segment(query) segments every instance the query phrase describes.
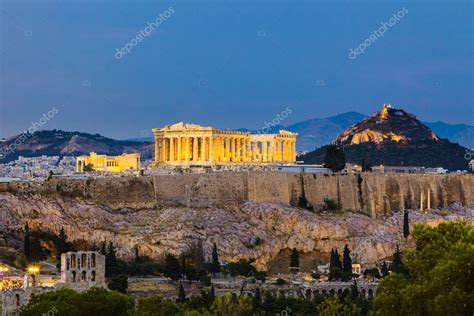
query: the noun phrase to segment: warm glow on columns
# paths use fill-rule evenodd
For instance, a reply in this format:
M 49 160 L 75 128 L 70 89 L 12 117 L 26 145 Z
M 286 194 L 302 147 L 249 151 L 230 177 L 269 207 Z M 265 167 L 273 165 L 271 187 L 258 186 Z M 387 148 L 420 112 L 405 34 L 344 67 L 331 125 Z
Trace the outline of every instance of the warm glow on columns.
M 180 162 L 181 162 L 182 158 L 182 138 L 180 137 L 177 138 L 178 144 L 178 156 L 177 161 Z
M 185 161 L 188 162 L 190 161 L 190 137 L 185 137 Z
M 213 136 L 210 136 L 209 139 L 209 161 L 214 161 L 214 149 Z
M 197 162 L 198 160 L 198 139 L 197 137 L 193 137 L 193 141 L 192 146 L 193 150 L 192 161 Z
M 174 161 L 175 159 L 175 150 L 174 137 L 170 137 L 170 161 Z
M 201 138 L 201 161 L 205 161 L 206 159 L 206 149 L 207 151 L 206 146 L 205 137 L 201 137 L 200 140 Z
M 230 161 L 230 139 L 227 135 L 225 138 L 225 155 L 226 161 Z

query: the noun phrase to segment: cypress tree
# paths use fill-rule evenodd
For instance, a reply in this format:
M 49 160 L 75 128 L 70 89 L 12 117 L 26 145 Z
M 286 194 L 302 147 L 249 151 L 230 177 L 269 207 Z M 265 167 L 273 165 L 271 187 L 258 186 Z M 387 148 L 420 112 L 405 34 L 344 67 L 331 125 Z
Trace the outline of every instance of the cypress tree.
M 405 239 L 406 241 L 409 235 L 409 214 L 408 210 L 405 209 L 404 212 L 403 229 L 403 235 Z
M 183 286 L 180 282 L 178 293 L 178 295 L 177 302 L 182 303 L 184 303 L 186 300 L 186 294 Z
M 24 239 L 24 243 L 23 247 L 24 253 L 26 260 L 27 264 L 30 261 L 31 257 L 30 237 L 30 233 L 29 229 L 28 222 L 26 222 L 25 227 Z
M 181 275 L 180 266 L 179 262 L 175 256 L 171 254 L 167 254 L 165 258 L 164 271 L 164 275 L 174 280 L 178 280 L 179 279 Z
M 61 255 L 61 254 L 65 253 L 70 250 L 68 249 L 67 236 L 65 232 L 63 227 L 61 227 L 58 237 L 56 247 L 56 258 L 58 263 L 60 263 Z
M 335 266 L 340 269 L 342 270 L 343 266 L 342 268 L 342 263 L 340 258 L 340 254 L 339 256 L 338 251 L 336 247 L 334 255 L 335 259 Z
M 116 255 L 116 250 L 112 242 L 109 242 L 107 250 L 105 257 L 106 272 L 106 276 L 116 276 L 118 273 L 118 263 Z
M 183 278 L 187 277 L 186 276 L 186 258 L 184 254 L 183 253 L 181 260 L 181 273 Z
M 336 266 L 335 259 L 335 255 L 333 247 L 331 250 L 330 261 L 329 265 L 329 269 L 334 268 Z
M 293 248 L 291 253 L 290 262 L 290 268 L 299 268 L 299 256 L 297 251 L 296 248 Z
M 348 280 L 352 278 L 352 261 L 350 255 L 350 251 L 347 244 L 346 244 L 343 251 L 343 267 L 344 279 Z
M 221 272 L 220 271 L 220 264 L 218 256 L 217 247 L 216 243 L 214 243 L 212 253 L 211 271 L 213 274 Z
M 359 294 L 358 287 L 356 281 L 356 279 L 354 279 L 353 284 L 352 283 L 350 292 L 351 296 L 351 298 L 354 302 L 359 296 Z
M 381 267 L 382 278 L 383 277 L 388 276 L 389 274 L 389 272 L 388 267 L 386 262 L 384 261 Z

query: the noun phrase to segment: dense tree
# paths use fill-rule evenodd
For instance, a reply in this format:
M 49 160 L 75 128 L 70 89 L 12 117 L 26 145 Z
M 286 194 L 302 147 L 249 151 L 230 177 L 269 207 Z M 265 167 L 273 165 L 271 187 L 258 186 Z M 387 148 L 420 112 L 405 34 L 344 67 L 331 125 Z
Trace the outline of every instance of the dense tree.
M 352 277 L 352 260 L 350 256 L 350 251 L 347 244 L 346 244 L 343 250 L 343 280 L 346 281 L 350 280 Z
M 325 299 L 317 308 L 317 315 L 325 316 L 344 315 L 360 315 L 360 309 L 354 304 L 345 304 L 341 302 L 339 298 L 331 296 Z
M 53 312 L 55 316 L 90 316 L 94 315 L 109 316 L 127 316 L 133 309 L 134 303 L 132 298 L 126 295 L 113 291 L 109 291 L 103 288 L 92 288 L 83 292 L 79 292 L 69 289 L 64 289 L 33 295 L 27 305 L 21 308 L 20 313 L 21 316 L 26 316 L 49 315 Z
M 414 225 L 412 236 L 416 245 L 415 249 L 405 255 L 405 263 L 410 273 L 406 275 L 395 271 L 380 281 L 374 301 L 375 312 L 381 315 L 472 315 L 474 308 L 474 286 L 472 280 L 472 260 L 474 256 L 474 229 L 471 225 L 464 222 L 446 222 L 434 228 L 424 225 Z
M 404 212 L 403 229 L 403 235 L 405 239 L 406 241 L 409 235 L 409 215 L 408 210 L 405 209 Z
M 171 254 L 167 254 L 165 257 L 164 268 L 164 274 L 165 276 L 170 278 L 173 280 L 177 280 L 179 279 L 181 275 L 180 266 L 179 262 L 175 256 Z
M 211 265 L 210 269 L 213 274 L 219 273 L 220 271 L 220 264 L 217 250 L 217 246 L 216 243 L 214 243 L 212 252 L 212 256 Z
M 342 147 L 335 144 L 331 144 L 326 147 L 326 152 L 324 160 L 324 166 L 334 171 L 334 172 L 338 172 L 344 169 L 345 167 L 345 155 Z
M 108 284 L 108 287 L 110 290 L 114 290 L 122 293 L 126 293 L 128 288 L 128 276 L 125 274 L 121 274 L 111 278 Z
M 135 313 L 132 315 L 137 316 L 162 316 L 177 315 L 179 311 L 179 305 L 169 300 L 165 300 L 163 296 L 159 295 L 149 295 L 139 299 L 137 304 Z
M 290 271 L 293 273 L 297 272 L 299 269 L 299 256 L 297 251 L 296 248 L 293 248 L 291 253 L 290 260 Z
M 214 315 L 239 316 L 247 316 L 253 315 L 253 309 L 252 298 L 245 296 L 237 297 L 234 293 L 218 297 L 217 296 L 211 307 L 211 314 Z

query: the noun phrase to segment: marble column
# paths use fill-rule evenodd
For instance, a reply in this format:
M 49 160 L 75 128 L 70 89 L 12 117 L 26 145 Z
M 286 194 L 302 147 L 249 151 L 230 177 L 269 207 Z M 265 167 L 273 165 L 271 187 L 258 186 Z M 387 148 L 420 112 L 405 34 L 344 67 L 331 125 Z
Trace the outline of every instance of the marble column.
M 174 137 L 170 137 L 170 161 L 174 161 L 175 159 L 175 141 L 174 143 L 175 138 Z
M 207 159 L 207 150 L 206 137 L 202 137 L 201 140 L 202 144 L 201 149 L 201 159 L 202 161 L 206 161 Z
M 186 137 L 185 140 L 186 145 L 185 146 L 185 161 L 188 162 L 190 161 L 190 137 Z
M 162 142 L 162 157 L 161 161 L 163 162 L 167 162 L 169 160 L 167 156 L 167 138 L 163 137 Z
M 178 137 L 177 140 L 178 143 L 177 148 L 178 154 L 177 161 L 180 162 L 181 162 L 182 158 L 182 137 Z
M 267 142 L 268 141 L 262 141 L 262 157 L 261 161 L 264 162 L 268 161 L 267 143 Z
M 214 146 L 213 137 L 212 134 L 209 138 L 209 161 L 212 162 L 214 161 Z
M 192 147 L 193 149 L 192 161 L 195 162 L 199 161 L 198 160 L 198 139 L 197 137 L 193 137 Z

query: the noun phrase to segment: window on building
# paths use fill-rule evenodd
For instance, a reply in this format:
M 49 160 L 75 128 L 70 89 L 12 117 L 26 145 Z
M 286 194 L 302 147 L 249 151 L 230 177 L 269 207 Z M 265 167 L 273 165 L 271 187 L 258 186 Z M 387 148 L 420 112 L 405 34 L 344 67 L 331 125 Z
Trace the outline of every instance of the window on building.
M 19 294 L 15 294 L 15 296 L 16 306 L 20 306 L 20 295 Z
M 93 267 L 93 269 L 96 265 L 96 256 L 94 252 L 92 255 L 91 253 L 91 267 Z
M 82 268 L 86 267 L 86 261 L 87 259 L 86 254 L 82 254 L 81 257 L 81 266 Z
M 72 282 L 76 282 L 76 271 L 72 271 Z
M 81 281 L 86 281 L 86 271 L 82 271 L 81 276 Z
M 96 281 L 96 273 L 97 272 L 93 271 L 91 273 L 91 281 Z
M 76 268 L 76 256 L 77 255 L 73 254 L 71 256 L 71 268 Z

